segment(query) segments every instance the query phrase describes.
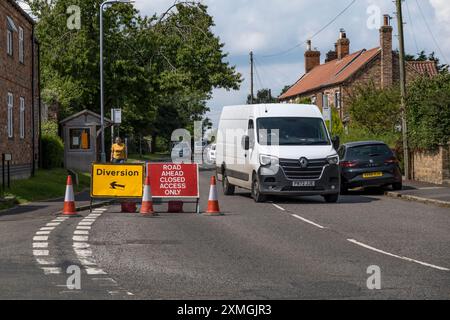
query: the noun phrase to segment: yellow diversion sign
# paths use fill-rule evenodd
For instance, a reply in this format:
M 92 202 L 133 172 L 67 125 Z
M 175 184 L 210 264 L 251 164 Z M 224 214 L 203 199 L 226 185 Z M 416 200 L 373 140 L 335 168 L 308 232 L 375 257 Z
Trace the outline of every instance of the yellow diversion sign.
M 141 198 L 143 194 L 143 186 L 145 170 L 143 165 L 120 165 L 98 164 L 92 164 L 91 193 L 91 198 Z

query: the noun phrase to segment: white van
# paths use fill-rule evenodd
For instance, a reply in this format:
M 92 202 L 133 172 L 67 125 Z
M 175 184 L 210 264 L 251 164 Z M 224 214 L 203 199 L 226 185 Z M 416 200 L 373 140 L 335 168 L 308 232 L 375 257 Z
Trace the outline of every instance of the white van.
M 224 107 L 220 120 L 217 138 L 216 156 L 217 178 L 222 182 L 225 195 L 233 195 L 236 187 L 251 190 L 252 196 L 256 202 L 265 202 L 267 195 L 299 196 L 322 195 L 327 203 L 335 203 L 339 200 L 340 183 L 339 158 L 336 151 L 339 146 L 339 138 L 331 139 L 319 108 L 313 105 L 285 104 L 265 104 L 261 105 L 245 105 Z

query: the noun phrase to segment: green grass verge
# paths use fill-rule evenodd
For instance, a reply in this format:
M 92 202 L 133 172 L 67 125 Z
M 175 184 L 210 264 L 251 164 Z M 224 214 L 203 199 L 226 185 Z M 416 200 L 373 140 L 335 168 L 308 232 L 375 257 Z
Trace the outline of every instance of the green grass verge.
M 51 170 L 40 170 L 36 173 L 35 177 L 25 180 L 11 181 L 11 189 L 7 190 L 5 194 L 7 197 L 11 196 L 15 197 L 18 203 L 22 204 L 36 201 L 52 199 L 60 197 L 64 197 L 66 185 L 66 181 L 68 174 L 67 170 L 63 169 L 53 169 Z M 74 192 L 79 192 L 90 187 L 90 174 L 80 173 L 78 175 L 79 181 L 79 185 L 74 187 Z M 11 203 L 3 203 L 4 208 L 0 208 L 0 209 L 5 209 L 12 206 Z

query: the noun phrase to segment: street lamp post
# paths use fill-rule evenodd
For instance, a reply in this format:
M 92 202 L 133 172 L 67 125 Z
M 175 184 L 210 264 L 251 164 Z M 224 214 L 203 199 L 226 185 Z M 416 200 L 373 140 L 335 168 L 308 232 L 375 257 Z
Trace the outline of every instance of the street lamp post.
M 104 2 L 100 6 L 100 99 L 101 107 L 100 105 L 101 111 L 101 163 L 106 163 L 105 140 L 105 130 L 104 109 L 104 85 L 103 50 L 103 15 L 104 7 L 109 4 L 120 3 L 132 3 L 132 0 L 109 0 Z

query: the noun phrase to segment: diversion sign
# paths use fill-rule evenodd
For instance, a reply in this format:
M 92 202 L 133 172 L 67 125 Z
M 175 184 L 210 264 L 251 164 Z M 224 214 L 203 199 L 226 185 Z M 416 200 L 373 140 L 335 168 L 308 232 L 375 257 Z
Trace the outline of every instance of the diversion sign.
M 139 164 L 133 165 L 92 164 L 91 187 L 91 198 L 141 198 L 143 194 L 143 187 L 145 172 L 144 166 Z

